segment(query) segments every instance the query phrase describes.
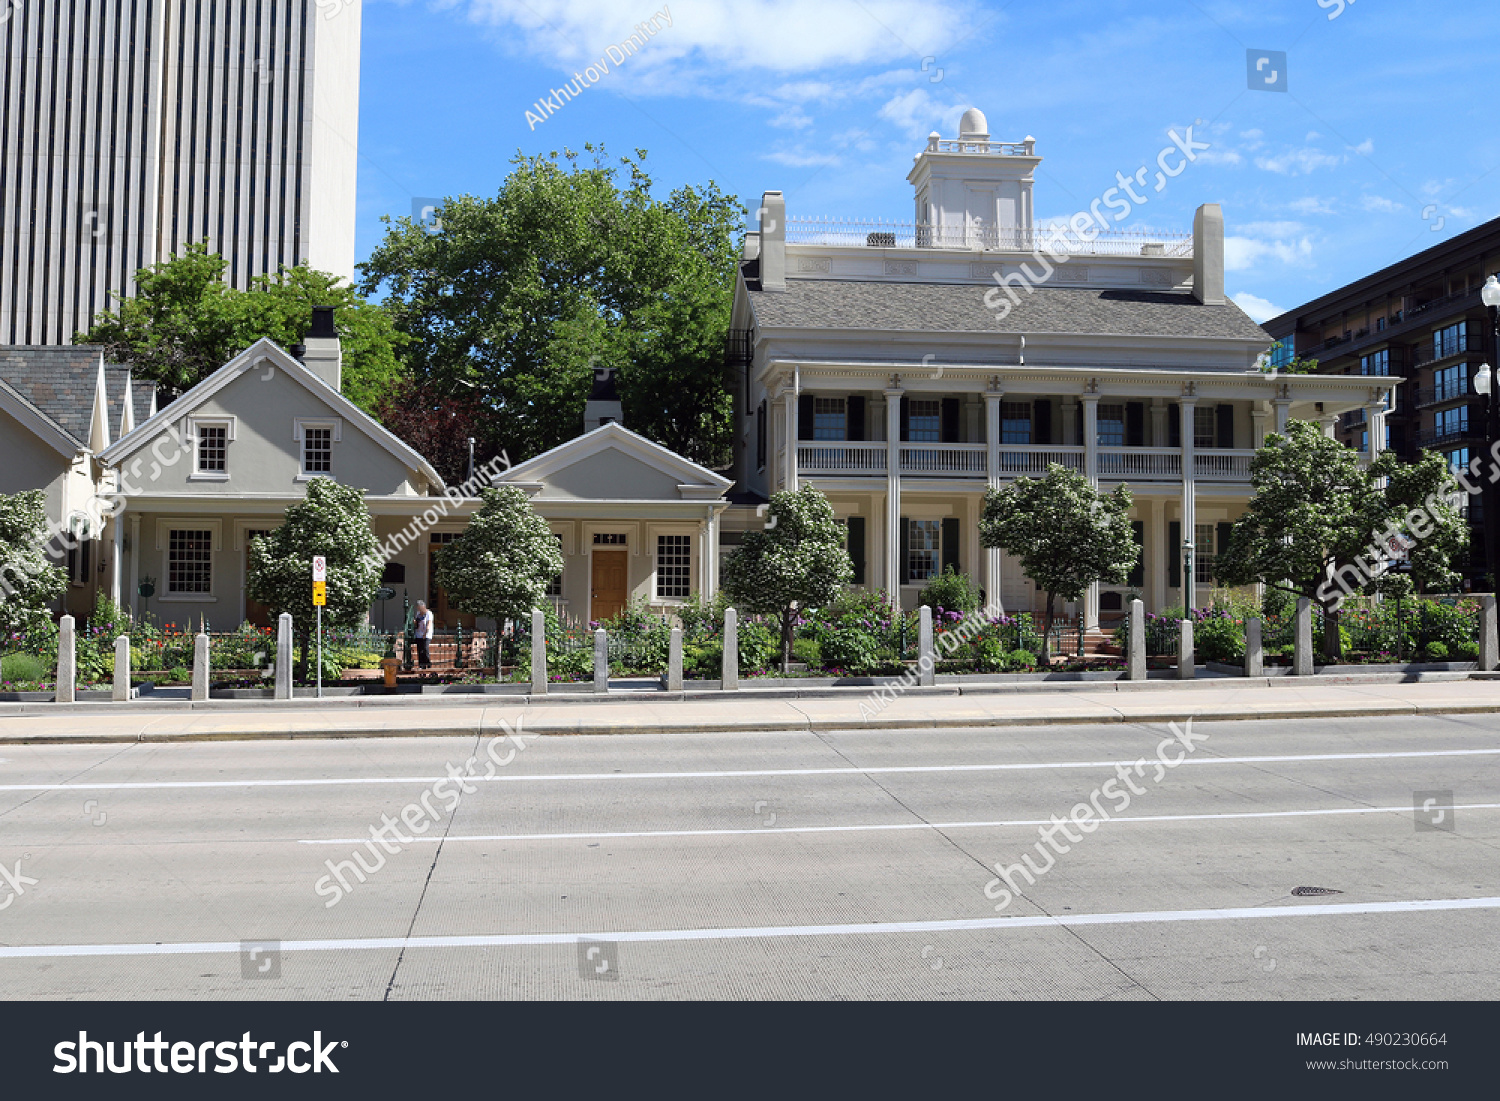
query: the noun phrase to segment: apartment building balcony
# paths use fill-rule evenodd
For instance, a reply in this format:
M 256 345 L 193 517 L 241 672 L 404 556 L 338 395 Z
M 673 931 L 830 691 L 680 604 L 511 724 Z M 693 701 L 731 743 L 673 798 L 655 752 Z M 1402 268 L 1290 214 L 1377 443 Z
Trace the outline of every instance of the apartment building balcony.
M 1484 438 L 1481 429 L 1465 424 L 1448 427 L 1442 427 L 1425 430 L 1417 435 L 1417 446 L 1423 448 L 1451 445 Z
M 1455 380 L 1432 387 L 1420 388 L 1416 391 L 1416 408 L 1423 408 L 1470 398 L 1471 392 L 1467 379 L 1461 382 Z

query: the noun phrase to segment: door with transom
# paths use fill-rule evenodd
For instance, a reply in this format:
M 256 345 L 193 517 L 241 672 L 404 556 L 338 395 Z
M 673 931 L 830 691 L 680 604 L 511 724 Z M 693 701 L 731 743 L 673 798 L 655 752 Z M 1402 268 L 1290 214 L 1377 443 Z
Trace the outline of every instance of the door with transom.
M 590 619 L 594 621 L 601 621 L 614 617 L 624 608 L 628 595 L 628 551 L 596 548 L 592 551 Z

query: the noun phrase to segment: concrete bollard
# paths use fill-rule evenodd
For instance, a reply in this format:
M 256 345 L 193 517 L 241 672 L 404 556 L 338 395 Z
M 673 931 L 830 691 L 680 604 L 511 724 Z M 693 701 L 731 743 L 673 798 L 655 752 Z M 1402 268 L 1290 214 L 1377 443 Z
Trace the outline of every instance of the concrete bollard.
M 209 637 L 200 631 L 194 638 L 194 653 L 191 697 L 193 701 L 206 701 L 209 697 L 209 674 L 210 670 L 209 649 Z
M 281 613 L 278 619 L 275 670 L 275 681 L 274 698 L 280 700 L 288 700 L 292 698 L 293 619 L 290 613 Z
M 116 702 L 128 702 L 131 698 L 131 657 L 129 636 L 121 635 L 115 641 L 114 666 L 112 700 Z
M 1494 671 L 1500 662 L 1500 640 L 1497 640 L 1497 605 L 1496 598 L 1492 593 L 1482 596 L 1480 608 L 1478 671 Z
M 1194 623 L 1190 617 L 1184 617 L 1179 623 L 1179 650 L 1177 664 L 1177 674 L 1179 679 L 1194 679 L 1195 673 Z
M 728 691 L 738 691 L 738 646 L 737 613 L 736 608 L 730 607 L 725 610 L 721 683 L 721 689 Z
M 1259 678 L 1265 675 L 1263 644 L 1262 640 L 1262 619 L 1251 617 L 1245 621 L 1245 633 L 1246 639 L 1244 661 L 1244 671 L 1246 677 Z
M 596 629 L 594 636 L 594 693 L 607 693 L 609 677 L 608 654 L 608 642 L 606 629 Z
M 534 609 L 531 618 L 531 677 L 530 694 L 535 695 L 546 695 L 548 691 L 548 681 L 545 616 L 541 610 Z
M 1128 646 L 1128 666 L 1127 679 L 1134 681 L 1147 679 L 1147 658 L 1145 640 L 1145 614 L 1143 601 L 1139 599 L 1131 601 Z
M 1299 597 L 1296 604 L 1294 639 L 1294 663 L 1292 673 L 1297 676 L 1311 676 L 1314 672 L 1313 656 L 1311 602 L 1309 598 Z
M 683 667 L 683 635 L 680 627 L 673 627 L 670 632 L 669 651 L 669 664 L 666 689 L 670 692 L 683 692 L 683 680 L 684 676 Z
M 76 698 L 76 655 L 75 618 L 70 615 L 63 615 L 59 621 L 58 647 L 55 694 L 55 703 L 74 703 Z
M 935 657 L 933 641 L 933 631 L 932 610 L 930 606 L 922 605 L 919 611 L 919 686 L 935 686 Z

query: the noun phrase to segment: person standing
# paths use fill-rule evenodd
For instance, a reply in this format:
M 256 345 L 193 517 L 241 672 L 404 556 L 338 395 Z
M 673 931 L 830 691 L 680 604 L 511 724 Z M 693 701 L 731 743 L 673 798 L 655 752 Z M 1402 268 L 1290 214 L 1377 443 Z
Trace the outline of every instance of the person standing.
M 430 644 L 433 632 L 433 616 L 424 601 L 419 600 L 416 604 L 413 626 L 413 636 L 417 649 L 419 669 L 431 669 Z

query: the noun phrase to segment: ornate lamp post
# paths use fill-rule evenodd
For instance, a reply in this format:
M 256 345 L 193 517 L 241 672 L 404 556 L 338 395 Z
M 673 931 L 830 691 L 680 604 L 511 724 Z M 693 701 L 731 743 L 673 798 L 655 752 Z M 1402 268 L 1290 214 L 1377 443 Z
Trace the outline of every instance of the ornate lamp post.
M 1491 580 L 1490 591 L 1500 592 L 1500 496 L 1495 483 L 1486 476 L 1482 484 L 1481 503 L 1486 568 Z M 1495 443 L 1500 437 L 1500 403 L 1496 394 L 1496 373 L 1488 363 L 1484 363 L 1476 373 L 1474 379 L 1475 392 L 1485 397 L 1485 437 L 1487 454 L 1492 456 Z M 1500 279 L 1491 274 L 1481 292 L 1482 301 L 1489 311 L 1491 320 L 1492 354 L 1496 363 L 1500 363 Z

